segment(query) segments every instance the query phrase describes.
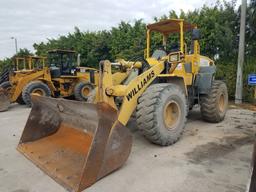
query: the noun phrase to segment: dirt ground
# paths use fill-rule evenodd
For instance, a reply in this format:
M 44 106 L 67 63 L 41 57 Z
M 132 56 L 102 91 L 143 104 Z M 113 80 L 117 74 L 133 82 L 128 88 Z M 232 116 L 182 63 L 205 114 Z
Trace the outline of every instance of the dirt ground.
M 176 144 L 166 147 L 160 147 L 152 144 L 142 137 L 137 129 L 133 118 L 129 123 L 128 127 L 132 131 L 134 140 L 131 154 L 123 167 L 106 177 L 102 179 L 85 191 L 89 192 L 181 192 L 241 192 L 245 191 L 249 175 L 251 156 L 256 129 L 256 112 L 237 108 L 230 109 L 227 114 L 226 118 L 223 122 L 216 124 L 207 123 L 201 120 L 200 114 L 199 110 L 195 108 L 189 115 L 186 128 L 182 138 Z M 10 110 L 0 114 L 0 192 L 62 192 L 66 191 L 63 187 L 56 183 L 17 151 L 16 147 L 30 111 L 27 107 L 14 104 Z

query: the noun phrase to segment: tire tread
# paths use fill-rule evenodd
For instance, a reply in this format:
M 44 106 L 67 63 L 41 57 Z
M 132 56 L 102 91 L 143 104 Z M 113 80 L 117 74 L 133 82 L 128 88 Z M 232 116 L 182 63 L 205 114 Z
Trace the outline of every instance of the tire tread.
M 217 100 L 219 90 L 221 86 L 224 86 L 224 89 L 228 90 L 227 89 L 226 85 L 224 82 L 217 80 L 216 80 L 212 82 L 212 86 L 211 90 L 209 94 L 201 97 L 200 103 L 201 107 L 201 115 L 204 120 L 208 122 L 217 123 L 223 120 L 225 115 L 221 115 L 218 110 L 216 106 L 216 98 Z
M 179 134 L 168 138 L 161 134 L 158 127 L 159 126 L 157 121 L 156 112 L 157 107 L 162 103 L 161 99 L 161 95 L 163 94 L 167 94 L 170 92 L 168 91 L 174 92 L 178 92 L 177 94 L 179 95 L 183 95 L 184 104 L 186 108 L 185 95 L 183 93 L 176 85 L 168 83 L 163 83 L 159 84 L 154 84 L 147 88 L 147 89 L 138 100 L 138 104 L 136 110 L 136 119 L 139 129 L 146 138 L 153 143 L 160 145 L 165 146 L 173 144 L 179 139 L 182 134 L 184 127 L 183 125 L 182 130 L 179 130 Z M 185 120 L 186 122 L 186 116 L 185 118 L 184 116 Z M 185 126 L 185 121 L 184 124 Z

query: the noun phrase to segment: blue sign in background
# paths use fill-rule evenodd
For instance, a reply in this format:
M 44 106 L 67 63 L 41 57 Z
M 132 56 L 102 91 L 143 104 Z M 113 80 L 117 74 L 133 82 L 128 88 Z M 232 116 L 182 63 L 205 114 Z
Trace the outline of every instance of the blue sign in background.
M 256 74 L 249 74 L 248 77 L 248 85 L 256 85 Z

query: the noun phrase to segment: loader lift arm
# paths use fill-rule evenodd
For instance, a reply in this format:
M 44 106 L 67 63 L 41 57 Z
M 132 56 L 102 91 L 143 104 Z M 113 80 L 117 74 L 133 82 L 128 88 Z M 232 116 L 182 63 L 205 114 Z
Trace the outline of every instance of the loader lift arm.
M 161 60 L 157 62 L 157 64 L 152 65 L 150 68 L 135 78 L 127 85 L 113 85 L 111 69 L 111 63 L 107 60 L 100 62 L 100 74 L 101 72 L 100 78 L 99 89 L 97 97 L 97 102 L 102 102 L 107 103 L 115 109 L 117 109 L 116 105 L 114 101 L 114 96 L 122 96 L 123 100 L 121 108 L 119 111 L 117 120 L 123 125 L 125 126 L 130 118 L 137 105 L 137 100 L 143 93 L 146 89 L 157 77 L 160 74 L 164 71 L 166 64 L 166 60 Z M 131 62 L 127 62 L 123 61 L 121 65 L 132 67 Z M 132 64 L 138 68 L 142 66 L 141 62 L 137 62 Z M 179 61 L 173 63 L 169 63 L 170 66 L 175 66 L 171 69 L 174 70 L 176 65 Z

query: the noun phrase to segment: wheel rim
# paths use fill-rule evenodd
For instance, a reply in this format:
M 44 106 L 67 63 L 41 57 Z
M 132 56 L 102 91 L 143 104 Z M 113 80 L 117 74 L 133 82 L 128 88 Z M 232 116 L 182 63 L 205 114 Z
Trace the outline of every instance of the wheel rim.
M 44 90 L 40 88 L 37 88 L 32 91 L 33 94 L 37 94 L 41 96 L 45 96 L 45 91 Z
M 180 107 L 177 102 L 173 101 L 168 102 L 165 106 L 164 111 L 164 122 L 166 126 L 167 129 L 170 130 L 175 128 L 179 121 L 181 112 L 180 109 Z
M 88 96 L 90 92 L 90 88 L 88 87 L 84 87 L 82 90 L 82 92 L 83 96 L 87 97 Z
M 219 100 L 219 102 L 218 103 L 220 112 L 224 112 L 225 108 L 225 98 L 224 94 L 221 94 Z

